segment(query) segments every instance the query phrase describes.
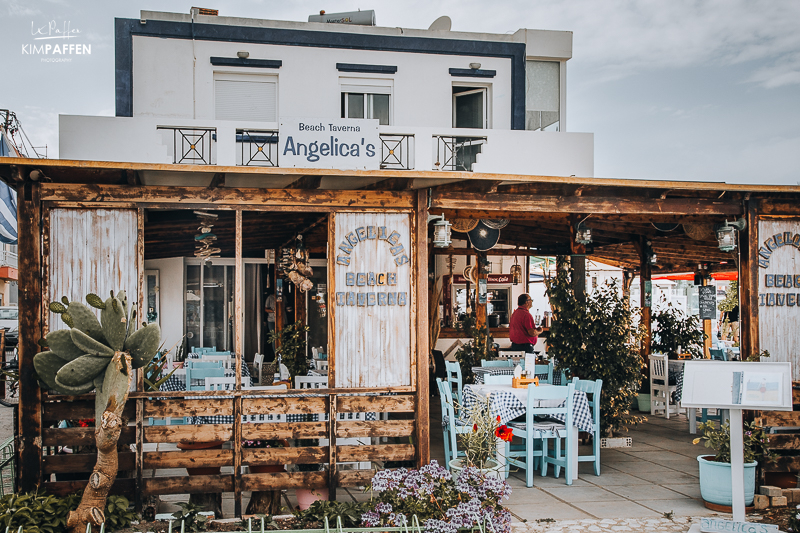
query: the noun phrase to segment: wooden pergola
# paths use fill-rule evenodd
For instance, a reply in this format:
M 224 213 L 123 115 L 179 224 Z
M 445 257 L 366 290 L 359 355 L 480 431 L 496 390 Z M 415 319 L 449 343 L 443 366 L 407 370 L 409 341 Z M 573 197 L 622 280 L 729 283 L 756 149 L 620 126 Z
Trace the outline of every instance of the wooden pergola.
M 427 171 L 353 171 L 318 169 L 232 167 L 1 158 L 0 178 L 17 189 L 19 210 L 20 329 L 19 486 L 26 491 L 40 484 L 57 493 L 76 489 L 82 482 L 50 482 L 50 473 L 80 470 L 93 462 L 93 456 L 68 461 L 47 453 L 48 446 L 91 443 L 92 428 L 59 429 L 47 427 L 57 421 L 93 411 L 92 395 L 73 398 L 41 393 L 31 361 L 48 326 L 47 309 L 51 241 L 50 214 L 52 210 L 120 209 L 134 211 L 138 222 L 136 250 L 129 250 L 138 270 L 141 303 L 144 259 L 191 255 L 195 245 L 189 239 L 198 225 L 190 210 L 203 209 L 221 213 L 216 228 L 223 257 L 236 257 L 236 295 L 242 294 L 242 260 L 285 245 L 302 232 L 312 254 L 328 254 L 329 278 L 337 265 L 332 219 L 346 213 L 368 216 L 399 214 L 408 216 L 410 229 L 411 289 L 409 304 L 411 360 L 409 385 L 320 389 L 318 397 L 247 399 L 241 390 L 229 391 L 230 399 L 206 399 L 206 392 L 146 393 L 140 380 L 126 411 L 133 424 L 124 431 L 121 442 L 137 444 L 135 452 L 120 453 L 120 468 L 133 474 L 119 477 L 114 490 L 151 494 L 220 491 L 235 492 L 239 512 L 242 491 L 279 488 L 359 485 L 369 480 L 372 471 L 338 471 L 336 464 L 345 460 L 413 460 L 419 465 L 429 461 L 428 364 L 428 271 L 434 253 L 475 253 L 471 250 L 434 250 L 429 244 L 428 213 L 448 218 L 509 218 L 499 242 L 524 250 L 527 255 L 571 255 L 618 266 L 647 280 L 655 273 L 696 271 L 701 263 L 706 271 L 739 271 L 741 298 L 741 346 L 744 353 L 758 353 L 758 220 L 800 217 L 800 187 L 626 180 Z M 256 435 L 264 438 L 335 438 L 344 436 L 403 437 L 412 444 L 388 443 L 365 446 L 323 446 L 252 451 L 241 450 L 241 439 Z M 256 430 L 240 422 L 242 411 L 264 409 L 286 413 L 327 414 L 329 420 L 279 424 Z M 147 417 L 187 414 L 232 414 L 235 422 L 228 426 L 147 426 Z M 256 459 L 272 464 L 321 462 L 331 464 L 330 471 L 242 475 L 240 466 Z M 175 442 L 184 439 L 232 441 L 232 449 L 185 452 L 142 452 L 145 442 Z M 181 467 L 197 462 L 217 466 L 234 466 L 234 475 L 147 478 L 142 470 Z M 713 225 L 742 217 L 748 222 L 735 253 L 719 251 Z M 367 410 L 402 413 L 387 420 L 338 422 L 337 414 Z M 348 355 L 329 342 L 331 384 Z M 580 221 L 593 229 L 593 242 L 585 247 L 575 242 L 575 230 Z M 238 176 L 258 177 L 259 187 L 236 187 L 225 184 Z M 243 364 L 241 351 L 243 326 L 240 320 L 235 331 L 237 365 Z M 153 185 L 167 175 L 192 186 Z M 330 303 L 329 331 L 334 332 L 339 309 Z M 656 265 L 648 261 L 651 251 L 659 256 Z M 241 296 L 236 298 L 237 313 L 241 311 Z

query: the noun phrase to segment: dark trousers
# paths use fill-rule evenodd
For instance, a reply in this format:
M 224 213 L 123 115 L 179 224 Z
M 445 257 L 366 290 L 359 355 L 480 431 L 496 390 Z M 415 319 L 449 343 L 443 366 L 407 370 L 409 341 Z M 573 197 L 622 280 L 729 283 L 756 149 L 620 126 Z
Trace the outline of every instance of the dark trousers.
M 520 344 L 516 343 L 512 343 L 510 350 L 513 351 L 523 351 L 526 353 L 534 354 L 534 347 L 532 343 L 522 343 Z

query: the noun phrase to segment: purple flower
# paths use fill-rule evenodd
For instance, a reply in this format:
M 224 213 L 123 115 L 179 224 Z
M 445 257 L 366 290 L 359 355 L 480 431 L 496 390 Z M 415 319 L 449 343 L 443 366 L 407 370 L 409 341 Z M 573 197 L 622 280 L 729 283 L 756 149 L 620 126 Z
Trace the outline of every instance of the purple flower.
M 429 519 L 424 522 L 424 529 L 426 533 L 457 533 L 458 529 L 455 525 L 441 520 L 433 519 Z
M 380 523 L 380 516 L 377 512 L 373 511 L 369 511 L 361 515 L 362 524 L 366 527 L 377 527 Z
M 389 503 L 384 502 L 380 502 L 375 505 L 375 510 L 377 513 L 384 514 L 388 514 L 392 512 L 393 508 L 391 504 Z

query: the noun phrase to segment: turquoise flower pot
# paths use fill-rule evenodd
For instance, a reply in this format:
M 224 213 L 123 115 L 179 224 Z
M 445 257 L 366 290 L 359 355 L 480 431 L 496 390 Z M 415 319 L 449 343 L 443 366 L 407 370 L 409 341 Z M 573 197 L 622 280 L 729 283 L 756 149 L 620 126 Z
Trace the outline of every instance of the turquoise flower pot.
M 701 496 L 706 502 L 726 506 L 732 506 L 732 494 L 731 463 L 712 462 L 713 456 L 698 456 Z M 755 477 L 757 461 L 744 464 L 744 480 L 745 506 L 753 505 L 755 489 Z

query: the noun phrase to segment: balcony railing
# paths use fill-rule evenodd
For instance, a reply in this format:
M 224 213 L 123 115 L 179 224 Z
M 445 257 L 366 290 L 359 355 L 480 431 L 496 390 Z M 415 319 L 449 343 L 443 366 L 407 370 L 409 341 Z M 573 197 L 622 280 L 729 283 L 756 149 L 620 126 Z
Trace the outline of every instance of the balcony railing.
M 410 170 L 414 168 L 413 154 L 414 146 L 413 148 L 414 135 L 400 134 L 380 134 L 382 157 L 380 169 L 405 170 Z
M 0 267 L 7 267 L 18 268 L 18 254 L 10 251 L 0 250 Z
M 477 156 L 481 151 L 482 147 L 487 141 L 487 137 L 434 136 L 436 144 L 436 158 L 434 164 L 434 170 L 460 171 L 472 171 L 472 165 L 477 161 Z
M 212 144 L 216 139 L 216 128 L 210 127 L 157 126 L 157 130 L 172 130 L 173 136 L 173 163 L 179 164 L 184 163 L 192 164 L 213 165 L 213 155 Z
M 241 158 L 237 161 L 237 165 L 250 166 L 278 167 L 278 131 L 274 130 L 262 130 L 236 129 L 236 141 L 241 147 Z

